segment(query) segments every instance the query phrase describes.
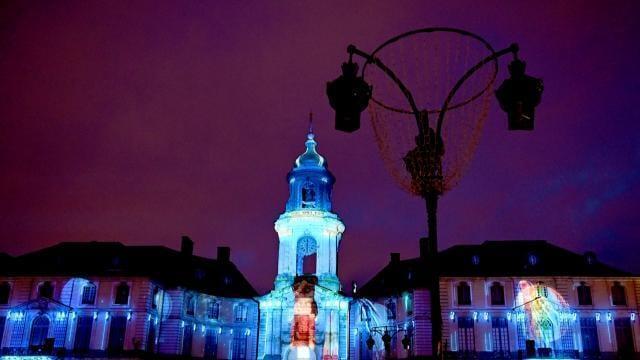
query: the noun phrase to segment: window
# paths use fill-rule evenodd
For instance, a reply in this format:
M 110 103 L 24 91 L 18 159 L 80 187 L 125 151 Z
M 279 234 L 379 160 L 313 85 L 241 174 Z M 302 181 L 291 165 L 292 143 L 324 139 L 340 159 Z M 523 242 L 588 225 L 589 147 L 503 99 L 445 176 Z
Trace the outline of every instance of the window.
M 498 282 L 493 282 L 493 283 L 490 288 L 491 300 L 491 305 L 505 305 L 504 287 Z
M 631 323 L 630 318 L 616 318 L 614 321 L 615 332 L 617 345 L 618 349 L 618 354 L 620 358 L 624 358 L 629 359 L 633 357 L 634 350 L 634 346 L 633 331 Z
M 627 304 L 626 301 L 626 296 L 625 289 L 617 280 L 611 288 L 611 290 L 612 304 L 615 305 L 620 306 L 624 306 Z
M 91 305 L 95 303 L 96 291 L 96 287 L 93 283 L 89 283 L 83 287 L 82 297 L 81 304 L 86 305 Z
M 239 330 L 234 332 L 232 344 L 232 359 L 245 360 L 247 357 L 246 351 L 247 349 L 247 332 Z
M 458 318 L 458 342 L 459 352 L 466 358 L 470 358 L 475 351 L 475 341 L 474 324 L 474 320 L 470 317 L 466 316 L 462 316 Z
M 194 316 L 195 312 L 196 304 L 196 300 L 195 296 L 191 295 L 189 295 L 186 300 L 185 302 L 186 310 L 185 308 L 186 315 Z
M 301 191 L 302 203 L 302 208 L 315 208 L 316 197 L 316 193 L 315 186 L 312 182 L 308 181 L 304 183 Z
M 581 282 L 579 286 L 577 287 L 578 301 L 579 305 L 592 305 L 592 299 L 590 287 L 585 284 L 585 282 Z
M 247 307 L 243 304 L 239 304 L 237 305 L 236 305 L 234 313 L 235 313 L 235 322 L 246 322 L 247 320 Z
M 385 306 L 386 304 L 387 319 L 391 320 L 392 319 L 396 319 L 396 303 L 391 299 L 390 299 L 386 302 Z
M 156 286 L 153 290 L 152 294 L 151 303 L 151 307 L 152 309 L 156 309 L 157 308 L 159 293 L 159 288 L 157 287 Z
M 10 289 L 10 284 L 7 282 L 2 282 L 0 285 L 0 304 L 4 305 L 9 303 Z
M 508 322 L 506 318 L 501 317 L 491 318 L 492 322 L 492 331 L 491 333 L 494 356 L 496 358 L 500 358 L 507 357 L 510 352 L 510 347 L 508 326 Z
M 458 305 L 471 305 L 471 290 L 469 284 L 466 282 L 460 282 L 457 286 L 457 301 Z
M 207 303 L 207 317 L 210 319 L 218 319 L 219 315 L 219 311 L 220 305 L 218 301 L 212 300 Z
M 547 298 L 548 296 L 548 288 L 541 282 L 540 281 L 537 285 L 536 289 L 537 291 L 537 297 L 543 297 Z
M 38 289 L 38 293 L 39 297 L 52 298 L 53 298 L 53 287 L 50 281 L 46 281 L 40 285 Z
M 115 299 L 114 304 L 120 305 L 124 305 L 128 304 L 129 296 L 130 289 L 127 283 L 123 282 L 121 282 L 116 288 Z

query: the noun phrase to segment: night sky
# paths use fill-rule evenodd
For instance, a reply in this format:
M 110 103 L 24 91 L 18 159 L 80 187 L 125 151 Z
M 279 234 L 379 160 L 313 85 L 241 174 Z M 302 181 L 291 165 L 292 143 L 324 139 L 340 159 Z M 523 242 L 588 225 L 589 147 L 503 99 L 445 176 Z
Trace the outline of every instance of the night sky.
M 37 1 L 2 2 L 0 6 L 0 252 L 17 255 L 63 241 L 119 241 L 130 245 L 153 244 L 178 248 L 181 234 L 191 235 L 198 255 L 214 257 L 217 245 L 232 246 L 232 259 L 260 292 L 270 289 L 276 272 L 277 237 L 272 224 L 284 208 L 288 193 L 285 177 L 297 156 L 303 151 L 309 110 L 313 111 L 319 152 L 325 156 L 337 180 L 334 190 L 334 209 L 347 225 L 340 251 L 340 276 L 343 284 L 367 280 L 388 261 L 388 252 L 400 252 L 403 258 L 417 256 L 418 238 L 426 233 L 424 203 L 398 189 L 382 164 L 367 114 L 361 131 L 350 135 L 333 131 L 333 115 L 325 97 L 325 82 L 338 76 L 349 42 L 369 51 L 389 37 L 408 30 L 430 26 L 456 26 L 481 34 L 499 49 L 517 40 L 530 73 L 543 78 L 546 86 L 534 133 L 507 132 L 506 119 L 494 100 L 477 152 L 461 183 L 440 201 L 440 248 L 492 239 L 544 239 L 580 253 L 593 249 L 603 261 L 640 273 L 637 251 L 640 238 L 640 73 L 637 64 L 640 54 L 640 1 L 456 2 L 281 2 Z M 505 60 L 498 81 L 507 76 Z

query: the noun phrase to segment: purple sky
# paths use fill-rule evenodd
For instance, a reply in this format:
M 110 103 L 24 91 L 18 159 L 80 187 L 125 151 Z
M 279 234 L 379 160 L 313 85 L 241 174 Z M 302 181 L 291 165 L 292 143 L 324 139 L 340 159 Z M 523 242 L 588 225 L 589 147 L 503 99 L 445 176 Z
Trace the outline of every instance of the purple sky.
M 198 255 L 215 256 L 216 245 L 232 245 L 232 258 L 260 292 L 270 288 L 276 272 L 277 238 L 272 223 L 283 210 L 287 195 L 285 177 L 297 155 L 303 151 L 308 112 L 313 108 L 319 150 L 328 160 L 336 181 L 333 207 L 347 225 L 340 252 L 342 284 L 366 280 L 388 261 L 388 252 L 401 252 L 403 257 L 417 256 L 418 237 L 425 235 L 423 202 L 399 190 L 383 167 L 366 114 L 361 132 L 346 134 L 333 131 L 333 116 L 324 95 L 325 83 L 337 76 L 349 42 L 369 51 L 389 37 L 411 29 L 430 26 L 461 27 L 482 35 L 498 48 L 518 41 L 531 74 L 545 78 L 545 91 L 534 133 L 507 133 L 505 116 L 494 102 L 476 154 L 461 184 L 440 201 L 440 248 L 490 239 L 545 239 L 578 252 L 594 250 L 602 260 L 638 273 L 637 251 L 640 232 L 640 72 L 637 68 L 640 2 L 496 2 L 395 2 L 366 3 L 344 2 L 125 2 L 1 2 L 0 8 L 0 251 L 15 255 L 64 241 L 118 241 L 128 244 L 160 244 L 178 248 L 180 234 L 191 235 Z M 507 75 L 503 66 L 499 82 Z

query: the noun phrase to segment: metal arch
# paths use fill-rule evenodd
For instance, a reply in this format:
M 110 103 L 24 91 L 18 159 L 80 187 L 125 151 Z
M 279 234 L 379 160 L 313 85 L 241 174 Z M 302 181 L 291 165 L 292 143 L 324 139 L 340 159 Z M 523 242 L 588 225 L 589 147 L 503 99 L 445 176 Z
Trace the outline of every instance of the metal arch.
M 448 95 L 444 102 L 438 117 L 436 132 L 436 147 L 438 142 L 442 140 L 440 136 L 445 114 L 447 110 L 456 108 L 457 107 L 468 103 L 483 94 L 493 83 L 496 77 L 498 64 L 497 59 L 502 56 L 509 53 L 517 54 L 519 47 L 515 42 L 508 47 L 497 52 L 494 52 L 480 61 L 466 72 L 456 83 Z M 467 79 L 473 75 L 478 70 L 487 63 L 493 61 L 495 65 L 495 70 L 494 75 L 485 88 L 475 97 L 470 98 L 468 101 L 460 103 L 450 107 L 448 105 L 457 91 Z
M 371 53 L 369 57 L 365 57 L 367 60 L 363 66 L 360 76 L 364 76 L 367 65 L 371 63 L 378 65 L 375 60 L 381 61 L 374 57 L 377 53 L 387 46 L 407 37 L 421 33 L 445 32 L 454 33 L 464 36 L 470 37 L 478 41 L 483 44 L 485 48 L 489 51 L 494 62 L 494 70 L 491 79 L 488 81 L 486 86 L 477 93 L 465 100 L 454 104 L 445 108 L 433 109 L 424 110 L 429 114 L 445 112 L 449 110 L 461 107 L 475 100 L 487 91 L 496 79 L 498 71 L 498 66 L 497 57 L 493 58 L 496 53 L 494 49 L 488 41 L 478 35 L 468 31 L 460 29 L 447 27 L 429 27 L 406 32 L 391 38 L 380 45 Z M 409 111 L 402 109 L 389 106 L 372 97 L 372 101 L 388 110 L 407 114 L 411 114 L 415 111 Z M 482 65 L 487 64 L 484 61 Z

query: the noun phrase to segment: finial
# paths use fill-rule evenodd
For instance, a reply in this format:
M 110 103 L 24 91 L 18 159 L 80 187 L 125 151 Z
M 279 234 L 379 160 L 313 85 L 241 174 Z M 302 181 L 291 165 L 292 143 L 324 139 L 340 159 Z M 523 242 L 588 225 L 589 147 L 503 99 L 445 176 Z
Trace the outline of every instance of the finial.
M 313 114 L 311 110 L 309 113 L 309 126 L 308 135 L 308 139 L 312 139 L 314 138 L 313 129 Z

